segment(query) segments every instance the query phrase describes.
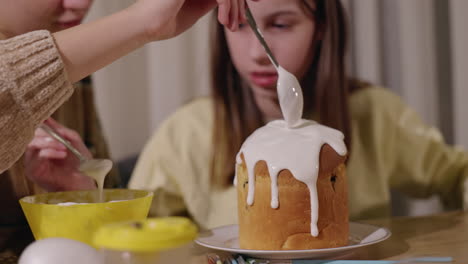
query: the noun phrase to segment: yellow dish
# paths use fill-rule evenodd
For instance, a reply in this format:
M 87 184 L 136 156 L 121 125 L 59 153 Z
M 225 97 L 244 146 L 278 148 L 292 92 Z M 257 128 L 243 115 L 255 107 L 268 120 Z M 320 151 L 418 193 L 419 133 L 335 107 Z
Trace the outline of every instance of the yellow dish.
M 20 201 L 21 206 L 36 240 L 51 237 L 59 237 L 77 240 L 88 244 L 94 246 L 92 242 L 94 233 L 100 226 L 110 223 L 125 221 L 138 221 L 146 219 L 152 200 L 153 194 L 149 191 L 121 189 L 104 190 L 104 203 L 92 203 L 98 196 L 97 191 L 86 191 L 64 192 L 48 193 L 24 197 Z

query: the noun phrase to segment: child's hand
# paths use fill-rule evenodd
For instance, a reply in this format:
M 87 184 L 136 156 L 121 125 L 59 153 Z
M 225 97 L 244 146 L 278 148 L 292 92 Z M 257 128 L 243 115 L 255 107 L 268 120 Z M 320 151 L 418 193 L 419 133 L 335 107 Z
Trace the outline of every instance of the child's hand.
M 39 127 L 35 132 L 35 136 L 28 146 L 25 155 L 25 166 L 26 176 L 41 187 L 48 191 L 58 191 L 81 190 L 94 189 L 95 185 L 94 180 L 83 174 L 78 171 L 80 163 L 78 158 L 65 148 L 63 144 L 54 139 Z M 52 119 L 49 119 L 45 122 L 70 143 L 86 157 L 91 158 L 92 156 L 86 147 L 78 133 L 61 125 Z
M 218 5 L 218 18 L 221 23 L 232 30 L 236 30 L 241 22 L 245 22 L 245 0 L 138 0 L 131 9 L 139 20 L 134 22 L 141 23 L 146 27 L 145 31 L 147 36 L 150 41 L 167 39 L 176 36 L 189 28 L 201 17 Z M 251 0 L 255 2 L 260 0 Z
M 238 29 L 239 24 L 246 21 L 246 17 L 245 12 L 246 4 L 245 0 L 217 0 L 219 6 L 218 13 L 218 18 L 219 22 L 231 30 L 234 31 Z M 258 0 L 250 0 L 253 1 L 260 1 Z

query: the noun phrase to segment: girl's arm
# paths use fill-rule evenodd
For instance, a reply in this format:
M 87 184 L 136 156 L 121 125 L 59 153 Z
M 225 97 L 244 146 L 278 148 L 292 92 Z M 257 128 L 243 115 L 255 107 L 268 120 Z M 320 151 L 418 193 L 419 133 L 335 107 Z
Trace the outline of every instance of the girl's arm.
M 20 158 L 39 123 L 47 118 L 72 94 L 73 90 L 70 83 L 77 81 L 150 41 L 160 40 L 176 36 L 190 27 L 202 16 L 218 4 L 222 23 L 230 25 L 232 29 L 243 16 L 243 9 L 239 8 L 241 0 L 138 0 L 136 3 L 124 10 L 92 23 L 81 25 L 55 34 L 53 39 L 48 31 L 38 31 L 25 34 L 0 42 L 0 121 L 0 139 L 0 172 L 4 171 Z
M 140 47 L 149 42 L 173 37 L 183 32 L 193 25 L 200 18 L 219 3 L 219 21 L 233 30 L 237 29 L 239 22 L 244 20 L 244 0 L 157 0 L 140 0 L 131 6 L 119 12 L 91 23 L 79 26 L 54 34 L 57 45 L 65 64 L 65 68 L 71 81 L 75 82 L 94 72 L 115 60 Z

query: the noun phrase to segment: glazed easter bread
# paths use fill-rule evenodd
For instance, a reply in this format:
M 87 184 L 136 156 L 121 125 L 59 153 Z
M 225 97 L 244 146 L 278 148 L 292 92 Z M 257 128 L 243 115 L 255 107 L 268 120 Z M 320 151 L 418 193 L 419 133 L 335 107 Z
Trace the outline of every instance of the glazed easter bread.
M 247 170 L 244 162 L 237 164 L 237 180 L 239 231 L 239 239 L 240 247 L 244 249 L 261 250 L 287 250 L 318 249 L 344 246 L 348 244 L 349 226 L 348 222 L 347 183 L 345 168 L 346 157 L 339 155 L 326 143 L 320 148 L 319 165 L 319 172 L 317 180 L 318 212 L 318 220 L 317 225 L 319 233 L 315 238 L 311 233 L 311 202 L 309 189 L 303 182 L 299 181 L 286 169 L 280 171 L 277 179 L 279 203 L 278 208 L 271 208 L 271 181 L 266 162 L 262 160 L 257 163 L 254 168 L 255 180 L 255 199 L 252 205 L 247 204 L 249 181 Z M 244 161 L 243 153 L 240 153 L 240 157 Z

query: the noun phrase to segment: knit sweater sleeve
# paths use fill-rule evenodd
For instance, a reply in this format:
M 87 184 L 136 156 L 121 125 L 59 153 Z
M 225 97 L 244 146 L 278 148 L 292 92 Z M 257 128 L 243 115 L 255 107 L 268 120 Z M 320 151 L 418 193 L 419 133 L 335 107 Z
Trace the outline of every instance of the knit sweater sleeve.
M 0 173 L 12 165 L 23 153 L 27 145 L 32 138 L 36 127 L 47 118 L 67 99 L 72 95 L 73 88 L 67 77 L 62 59 L 52 36 L 49 31 L 35 31 L 6 40 L 0 41 Z

